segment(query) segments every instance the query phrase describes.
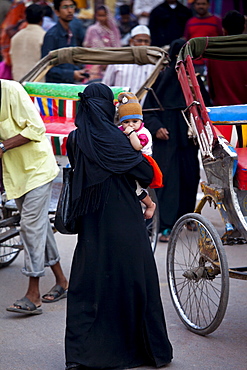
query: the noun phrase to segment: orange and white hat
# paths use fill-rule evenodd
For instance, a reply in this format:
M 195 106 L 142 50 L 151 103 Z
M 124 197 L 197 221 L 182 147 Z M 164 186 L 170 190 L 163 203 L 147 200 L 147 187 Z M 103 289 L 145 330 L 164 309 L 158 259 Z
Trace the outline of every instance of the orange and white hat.
M 121 122 L 128 119 L 138 119 L 143 120 L 142 108 L 137 98 L 133 93 L 129 92 L 124 92 L 119 94 L 118 99 L 118 103 L 119 103 L 118 107 L 118 111 L 120 122 Z

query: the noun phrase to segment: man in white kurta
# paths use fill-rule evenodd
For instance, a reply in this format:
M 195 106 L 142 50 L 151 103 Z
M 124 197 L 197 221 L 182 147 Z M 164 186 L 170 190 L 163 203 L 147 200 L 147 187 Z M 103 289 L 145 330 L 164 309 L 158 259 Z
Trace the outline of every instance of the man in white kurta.
M 118 86 L 129 87 L 131 92 L 135 94 L 142 85 L 147 79 L 153 71 L 156 65 L 148 64 L 144 65 L 130 64 L 115 64 L 113 65 L 109 65 L 106 70 L 102 82 L 110 86 Z M 138 25 L 131 30 L 130 46 L 149 46 L 151 42 L 150 33 L 148 27 L 142 25 Z

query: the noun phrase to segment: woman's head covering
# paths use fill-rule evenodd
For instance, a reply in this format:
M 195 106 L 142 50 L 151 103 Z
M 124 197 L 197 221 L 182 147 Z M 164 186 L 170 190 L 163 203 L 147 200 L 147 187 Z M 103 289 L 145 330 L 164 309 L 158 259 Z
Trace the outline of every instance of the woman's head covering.
M 105 44 L 104 40 L 101 40 L 100 39 L 101 44 L 103 42 L 105 45 L 103 46 L 119 47 L 121 46 L 120 37 L 120 32 L 115 19 L 110 10 L 108 6 L 102 4 L 97 7 L 95 13 L 95 15 L 98 10 L 103 10 L 106 12 L 107 18 L 107 29 L 106 27 L 101 25 L 97 20 L 96 25 L 103 28 L 107 31 L 112 30 L 110 38 L 111 40 L 111 45 L 107 44 Z M 96 47 L 96 46 L 97 45 L 93 46 Z
M 164 109 L 186 109 L 186 104 L 182 90 L 180 85 L 175 67 L 178 54 L 181 48 L 186 42 L 185 40 L 181 39 L 176 39 L 171 43 L 169 51 L 169 55 L 171 60 L 168 67 L 165 68 L 165 70 L 161 71 L 154 85 L 152 86 L 156 94 L 159 98 Z M 157 108 L 157 103 L 155 100 L 154 96 L 150 91 L 147 95 L 144 105 L 144 108 Z M 157 113 L 162 115 L 162 112 Z
M 128 139 L 119 129 L 114 123 L 115 107 L 113 103 L 113 94 L 110 88 L 104 84 L 100 83 L 92 83 L 86 87 L 83 93 L 79 93 L 80 98 L 80 102 L 75 121 L 77 128 L 77 148 L 76 152 L 73 193 L 74 202 L 77 200 L 82 203 L 82 194 L 85 193 L 85 189 L 90 189 L 88 193 L 93 194 L 98 185 L 102 184 L 105 180 L 113 174 L 124 174 L 143 160 L 141 153 L 134 150 L 130 144 Z M 98 196 L 100 191 L 96 190 Z
M 170 45 L 169 54 L 169 56 L 172 62 L 176 62 L 178 54 L 182 47 L 186 42 L 185 40 L 180 38 L 180 39 L 173 40 Z
M 79 94 L 81 100 L 78 112 L 76 116 L 75 123 L 78 128 L 78 146 L 91 163 L 98 167 L 97 171 L 94 175 L 90 182 L 91 185 L 101 182 L 112 173 L 121 174 L 126 172 L 139 163 L 142 159 L 141 154 L 133 149 L 125 135 L 120 131 L 114 123 L 115 107 L 113 103 L 114 96 L 110 88 L 102 83 L 94 83 L 87 86 L 83 93 Z

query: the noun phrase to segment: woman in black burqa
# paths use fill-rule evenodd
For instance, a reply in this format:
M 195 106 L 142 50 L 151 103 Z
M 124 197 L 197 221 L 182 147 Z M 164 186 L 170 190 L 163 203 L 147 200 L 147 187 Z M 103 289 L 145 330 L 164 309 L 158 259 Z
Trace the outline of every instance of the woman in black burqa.
M 81 100 L 76 120 L 77 132 L 75 162 L 72 154 L 71 137 L 68 138 L 68 153 L 71 164 L 75 164 L 73 194 L 73 218 L 76 222 L 78 230 L 78 240 L 73 259 L 68 294 L 66 332 L 65 344 L 67 369 L 121 369 L 147 365 L 160 367 L 170 362 L 172 358 L 172 348 L 167 336 L 166 327 L 160 295 L 157 272 L 140 204 L 135 193 L 135 179 L 145 187 L 152 181 L 153 170 L 142 155 L 131 147 L 128 140 L 113 123 L 115 110 L 112 91 L 105 85 L 97 83 L 88 86 L 80 96 Z
M 188 137 L 188 126 L 181 112 L 186 108 L 186 104 L 185 100 L 175 67 L 178 53 L 186 41 L 182 39 L 177 39 L 172 42 L 170 47 L 169 54 L 171 61 L 169 67 L 162 71 L 152 87 L 164 109 L 163 111 L 159 111 L 150 109 L 158 106 L 154 96 L 150 91 L 147 95 L 144 105 L 144 118 L 145 126 L 151 133 L 153 137 L 153 157 L 157 162 L 163 174 L 164 187 L 156 190 L 159 205 L 160 223 L 160 231 L 162 234 L 159 240 L 162 242 L 168 242 L 171 230 L 178 218 L 186 213 L 193 212 L 195 207 L 197 191 L 200 177 L 200 173 L 198 155 L 198 145 L 195 145 L 194 140 Z M 204 100 L 208 107 L 210 103 L 208 94 L 199 76 L 198 81 L 200 85 Z M 166 135 L 161 135 L 165 129 Z M 150 110 L 145 112 L 145 108 Z

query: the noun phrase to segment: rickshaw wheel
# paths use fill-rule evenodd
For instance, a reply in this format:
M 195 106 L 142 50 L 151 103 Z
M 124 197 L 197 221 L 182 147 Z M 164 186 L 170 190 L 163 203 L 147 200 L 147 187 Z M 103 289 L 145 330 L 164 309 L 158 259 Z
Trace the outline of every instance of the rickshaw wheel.
M 1 238 L 1 233 L 7 233 L 10 231 L 13 236 L 3 242 L 0 243 L 0 268 L 9 266 L 17 257 L 21 249 L 23 249 L 22 243 L 20 239 L 19 231 L 13 226 L 14 227 L 1 227 L 0 230 L 0 236 Z M 12 232 L 13 229 L 13 234 Z
M 200 214 L 192 213 L 183 216 L 177 221 L 172 230 L 168 246 L 167 257 L 167 272 L 169 288 L 173 304 L 180 318 L 186 327 L 191 331 L 200 335 L 206 335 L 215 331 L 222 321 L 227 307 L 229 291 L 229 277 L 228 264 L 222 242 L 214 226 Z M 192 231 L 187 228 L 188 222 L 195 228 Z
M 156 208 L 154 214 L 152 218 L 148 220 L 145 220 L 148 233 L 153 253 L 154 253 L 156 248 L 158 235 L 159 231 L 159 213 L 158 202 L 155 190 L 153 189 L 148 188 L 148 191 L 149 195 L 154 203 L 156 203 Z

